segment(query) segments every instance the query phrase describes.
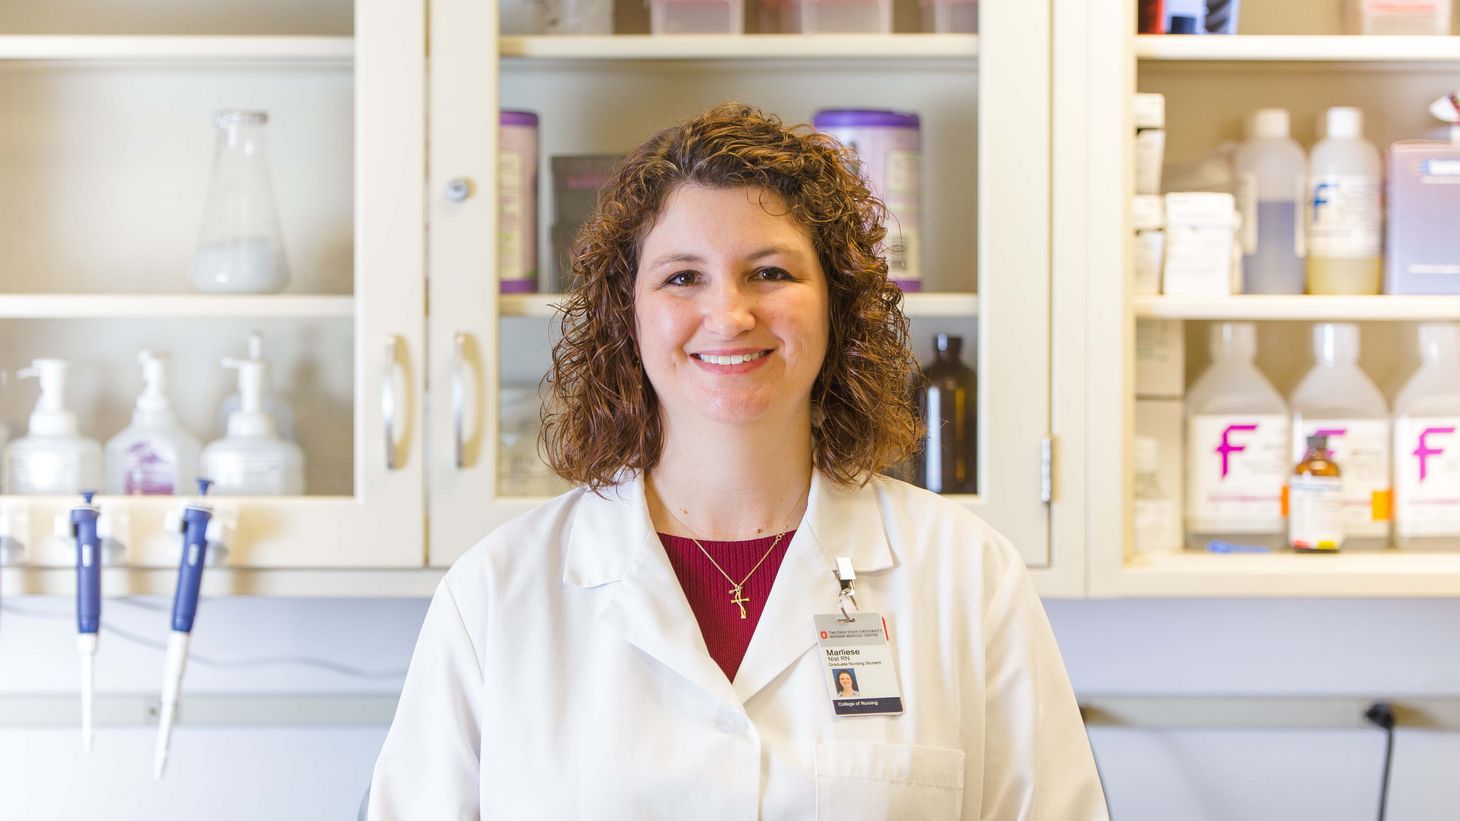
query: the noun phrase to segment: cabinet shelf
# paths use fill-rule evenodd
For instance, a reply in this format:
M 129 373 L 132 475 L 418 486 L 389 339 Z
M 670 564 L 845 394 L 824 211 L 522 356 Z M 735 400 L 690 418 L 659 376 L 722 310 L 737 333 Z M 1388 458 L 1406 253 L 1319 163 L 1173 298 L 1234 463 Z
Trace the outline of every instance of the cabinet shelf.
M 1221 62 L 1263 61 L 1268 62 L 1411 63 L 1460 62 L 1460 36 L 1286 36 L 1266 35 L 1210 36 L 1141 35 L 1136 37 L 1135 52 L 1138 59 L 1150 61 Z
M 372 570 L 356 569 L 266 569 L 209 568 L 204 573 L 201 592 L 204 597 L 234 595 L 322 598 L 426 598 L 431 597 L 446 569 Z M 177 568 L 102 568 L 103 596 L 172 596 L 176 586 Z M 75 594 L 76 572 L 74 568 L 7 568 L 0 568 L 0 579 L 7 596 L 22 595 L 62 596 Z
M 1335 555 L 1302 555 L 1287 553 L 1264 555 L 1215 555 L 1192 552 L 1129 558 L 1116 583 L 1118 589 L 1107 591 L 1116 595 L 1151 596 L 1284 596 L 1303 597 L 1326 596 L 1454 596 L 1460 593 L 1460 553 L 1430 553 L 1386 551 L 1373 553 L 1342 553 Z
M 128 319 L 144 318 L 221 319 L 343 319 L 354 316 L 355 301 L 353 296 L 298 295 L 109 295 L 0 294 L 0 319 L 87 319 L 91 318 Z
M 1211 298 L 1140 296 L 1134 297 L 1134 311 L 1137 318 L 1189 319 L 1216 320 L 1220 319 L 1317 321 L 1324 320 L 1375 321 L 1448 320 L 1460 319 L 1460 296 L 1378 296 L 1243 295 L 1234 297 Z
M 976 316 L 978 309 L 978 298 L 976 294 L 922 292 L 904 294 L 904 310 L 907 316 L 917 318 L 947 318 Z M 531 294 L 527 295 L 500 295 L 500 311 L 502 316 L 530 318 L 554 318 L 557 314 L 556 306 L 563 298 L 563 294 Z
M 503 58 L 529 58 L 539 60 L 624 60 L 817 59 L 902 59 L 919 61 L 974 58 L 978 53 L 977 34 L 818 35 L 814 36 L 795 35 L 659 35 L 553 36 L 520 36 L 502 37 L 498 46 Z
M 0 37 L 0 60 L 35 61 L 110 61 L 224 63 L 228 62 L 291 63 L 303 62 L 347 66 L 351 64 L 354 54 L 353 37 L 268 36 L 126 36 L 94 35 L 82 36 L 10 35 Z

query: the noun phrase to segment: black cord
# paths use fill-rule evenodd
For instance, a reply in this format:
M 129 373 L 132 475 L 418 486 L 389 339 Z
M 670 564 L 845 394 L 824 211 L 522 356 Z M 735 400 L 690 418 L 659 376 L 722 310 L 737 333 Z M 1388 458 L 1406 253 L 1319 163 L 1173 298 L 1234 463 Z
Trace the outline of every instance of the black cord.
M 1365 720 L 1386 732 L 1386 744 L 1378 814 L 1379 821 L 1384 821 L 1387 807 L 1387 797 L 1390 781 L 1396 720 L 1394 711 L 1390 703 L 1376 702 L 1369 707 L 1364 714 Z

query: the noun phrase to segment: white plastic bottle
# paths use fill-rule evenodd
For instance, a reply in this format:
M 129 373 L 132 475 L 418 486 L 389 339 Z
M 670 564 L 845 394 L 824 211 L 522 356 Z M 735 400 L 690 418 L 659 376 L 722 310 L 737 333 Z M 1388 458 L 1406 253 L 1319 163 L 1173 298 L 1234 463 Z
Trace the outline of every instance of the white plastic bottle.
M 1290 136 L 1289 116 L 1286 109 L 1256 110 L 1249 122 L 1247 141 L 1242 144 L 1233 159 L 1238 205 L 1242 217 L 1241 242 L 1243 251 L 1244 293 L 1265 294 L 1301 294 L 1304 290 L 1305 265 L 1301 255 L 1301 215 L 1306 159 L 1303 149 Z
M 294 440 L 294 430 L 292 412 L 287 403 L 274 394 L 267 380 L 262 384 L 260 401 L 263 411 L 271 416 L 275 425 L 276 435 L 285 440 Z M 226 397 L 220 408 L 218 420 L 218 431 L 226 431 L 228 418 L 241 407 L 241 396 L 237 391 Z M 248 360 L 263 362 L 263 339 L 261 333 L 253 332 L 248 335 Z
M 138 354 L 143 372 L 144 388 L 136 403 L 131 424 L 111 439 L 106 446 L 106 493 L 116 495 L 167 495 L 191 492 L 195 480 L 200 451 L 199 441 L 179 424 L 171 408 L 166 392 L 166 359 L 146 350 Z
M 1252 323 L 1228 322 L 1215 324 L 1210 332 L 1213 362 L 1188 392 L 1186 412 L 1187 464 L 1186 526 L 1188 547 L 1204 551 L 1213 540 L 1280 550 L 1285 544 L 1285 530 L 1280 497 L 1289 473 L 1289 415 L 1284 399 L 1255 366 L 1256 330 Z
M 1383 395 L 1359 366 L 1359 326 L 1349 323 L 1319 323 L 1313 327 L 1313 348 L 1316 364 L 1297 385 L 1289 400 L 1293 415 L 1290 451 L 1294 464 L 1302 459 L 1310 436 L 1325 436 L 1330 458 L 1340 469 L 1342 489 L 1342 513 L 1345 550 L 1385 549 L 1389 544 L 1391 437 L 1389 409 Z
M 1362 137 L 1363 119 L 1361 109 L 1337 106 L 1326 111 L 1326 138 L 1315 146 L 1309 159 L 1306 210 L 1307 293 L 1314 294 L 1379 294 L 1381 285 L 1383 214 L 1381 198 L 1382 184 L 1382 161 L 1376 148 Z
M 239 370 L 240 408 L 228 417 L 226 437 L 209 444 L 202 452 L 201 475 L 214 481 L 213 495 L 302 495 L 304 491 L 303 457 L 298 445 L 277 437 L 272 417 L 261 409 L 260 397 L 266 376 L 266 364 L 260 360 L 237 360 L 223 359 L 223 366 Z
M 75 415 L 65 406 L 65 392 L 68 361 L 59 359 L 36 359 L 31 367 L 18 373 L 21 378 L 39 378 L 40 395 L 29 421 L 27 435 L 9 443 L 4 450 L 3 463 L 4 492 L 13 495 L 72 495 L 100 488 L 102 480 L 102 450 L 97 442 L 80 435 Z
M 1427 323 L 1419 326 L 1421 365 L 1400 391 L 1395 402 L 1394 442 L 1395 488 L 1394 532 L 1396 548 L 1460 551 L 1460 325 L 1449 323 Z

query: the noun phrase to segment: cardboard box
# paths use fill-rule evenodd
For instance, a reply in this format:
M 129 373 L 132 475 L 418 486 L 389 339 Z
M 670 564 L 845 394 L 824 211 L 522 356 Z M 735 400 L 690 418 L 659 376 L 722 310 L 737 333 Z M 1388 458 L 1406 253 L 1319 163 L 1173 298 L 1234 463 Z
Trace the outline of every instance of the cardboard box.
M 1184 326 L 1182 320 L 1164 319 L 1139 319 L 1136 323 L 1135 352 L 1135 374 L 1136 394 L 1138 398 L 1178 399 L 1184 396 L 1185 378 Z
M 1178 399 L 1138 399 L 1135 408 L 1135 435 L 1151 437 L 1157 441 L 1158 455 L 1156 478 L 1164 496 L 1171 500 L 1170 513 L 1174 520 L 1166 530 L 1176 537 L 1168 549 L 1179 552 L 1184 546 L 1184 481 L 1185 477 L 1184 402 Z

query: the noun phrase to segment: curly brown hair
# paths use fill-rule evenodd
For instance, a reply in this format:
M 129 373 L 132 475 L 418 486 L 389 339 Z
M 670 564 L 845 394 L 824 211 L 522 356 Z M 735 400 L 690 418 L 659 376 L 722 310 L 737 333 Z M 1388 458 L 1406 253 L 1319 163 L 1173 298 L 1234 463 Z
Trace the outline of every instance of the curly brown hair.
M 812 390 L 814 464 L 835 481 L 846 485 L 865 484 L 871 476 L 905 459 L 915 448 L 922 431 L 907 388 L 918 367 L 908 347 L 908 322 L 902 311 L 902 292 L 887 279 L 887 264 L 880 252 L 887 210 L 856 172 L 859 163 L 852 151 L 808 126 L 787 127 L 775 116 L 742 104 L 724 103 L 683 124 L 657 132 L 629 154 L 600 192 L 597 206 L 573 244 L 570 256 L 575 284 L 562 305 L 563 335 L 555 346 L 540 443 L 551 468 L 563 478 L 596 491 L 615 483 L 621 470 L 649 471 L 657 464 L 663 445 L 663 427 L 657 398 L 638 356 L 634 287 L 642 245 L 669 195 L 685 183 L 717 188 L 758 187 L 777 193 L 789 207 L 789 215 L 808 231 L 827 279 L 830 305 L 828 351 Z

